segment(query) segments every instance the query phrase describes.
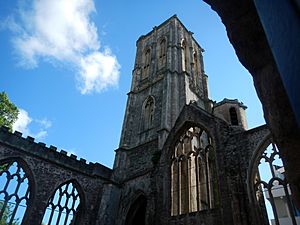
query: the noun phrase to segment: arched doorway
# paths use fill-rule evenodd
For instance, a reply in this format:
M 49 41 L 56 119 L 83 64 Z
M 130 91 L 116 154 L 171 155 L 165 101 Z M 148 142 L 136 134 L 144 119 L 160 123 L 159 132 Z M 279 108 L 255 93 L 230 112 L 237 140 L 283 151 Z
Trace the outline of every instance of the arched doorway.
M 125 225 L 145 225 L 146 210 L 147 202 L 146 197 L 142 195 L 140 196 L 139 196 L 131 206 L 127 214 Z

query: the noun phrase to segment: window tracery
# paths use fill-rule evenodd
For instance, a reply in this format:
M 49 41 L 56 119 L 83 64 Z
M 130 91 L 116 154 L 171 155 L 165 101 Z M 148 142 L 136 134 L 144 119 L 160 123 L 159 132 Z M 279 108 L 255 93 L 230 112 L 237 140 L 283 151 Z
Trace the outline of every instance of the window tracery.
M 163 39 L 160 41 L 159 48 L 159 68 L 161 68 L 165 66 L 166 62 L 166 41 L 167 40 Z
M 255 204 L 255 211 L 257 220 L 265 221 L 266 224 L 276 224 L 276 225 L 289 224 L 295 225 L 299 224 L 300 218 L 300 209 L 297 209 L 291 197 L 290 185 L 285 175 L 285 169 L 279 152 L 275 143 L 268 139 L 265 146 L 255 151 L 254 156 L 250 165 L 250 170 L 248 180 L 248 186 L 250 189 L 249 196 Z
M 80 197 L 78 192 L 73 182 L 69 182 L 62 185 L 56 189 L 55 193 L 50 198 L 44 215 L 42 224 L 53 225 L 51 224 L 67 225 L 74 224 L 76 217 L 76 213 L 77 215 L 79 210 L 80 204 Z
M 144 79 L 148 77 L 149 75 L 150 70 L 151 54 L 150 48 L 148 48 L 145 53 L 144 56 L 144 70 L 142 74 L 142 79 Z
M 192 127 L 183 134 L 181 136 L 177 142 L 173 153 L 171 167 L 171 215 L 174 216 L 203 210 L 213 208 L 215 205 L 215 199 L 217 195 L 217 188 L 215 164 L 215 152 L 213 147 L 211 144 L 211 139 L 205 130 L 198 127 Z
M 144 104 L 143 115 L 144 116 L 143 120 L 143 124 L 144 130 L 150 129 L 153 125 L 154 115 L 154 98 L 152 96 L 148 97 L 148 98 Z
M 13 161 L 3 162 L 5 163 L 0 163 L 0 224 L 6 224 L 10 225 L 22 222 L 24 216 L 29 202 L 30 192 L 29 181 L 27 175 L 18 161 Z

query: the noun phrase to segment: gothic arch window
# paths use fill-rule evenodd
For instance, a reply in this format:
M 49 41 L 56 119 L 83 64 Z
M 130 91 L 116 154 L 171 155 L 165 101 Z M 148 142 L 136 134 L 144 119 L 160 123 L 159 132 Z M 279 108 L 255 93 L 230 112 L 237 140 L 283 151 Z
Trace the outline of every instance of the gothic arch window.
M 142 195 L 138 197 L 131 206 L 127 214 L 125 225 L 145 225 L 146 210 L 147 204 L 147 199 L 145 198 L 146 197 Z
M 151 95 L 150 97 L 148 97 L 144 103 L 143 108 L 143 129 L 145 130 L 149 129 L 153 127 L 154 116 L 155 104 L 154 99 Z
M 188 64 L 188 52 L 186 42 L 185 40 L 182 40 L 181 46 L 182 48 L 182 70 L 187 72 Z
M 166 39 L 162 39 L 159 44 L 159 68 L 161 68 L 165 66 L 166 62 Z
M 275 145 L 269 137 L 255 152 L 251 160 L 248 175 L 248 179 L 249 197 L 254 206 L 253 208 L 257 225 L 258 224 L 268 224 L 281 225 L 286 224 L 297 225 L 300 221 L 300 209 L 297 209 L 291 198 L 291 192 L 289 183 L 285 176 L 285 169 L 276 145 Z
M 144 67 L 142 75 L 142 79 L 144 79 L 148 77 L 150 72 L 151 55 L 151 51 L 149 47 L 145 52 L 144 55 Z
M 29 202 L 30 192 L 30 184 L 28 176 L 22 166 L 18 160 L 9 160 L 0 163 L 0 224 L 17 224 L 21 223 L 23 219 Z
M 68 225 L 75 224 L 80 210 L 80 205 L 81 201 L 79 193 L 74 182 L 70 181 L 58 187 L 55 192 L 50 198 L 47 205 L 44 215 L 42 224 L 53 225 L 51 224 Z
M 232 106 L 229 110 L 231 125 L 239 125 L 238 122 L 238 118 L 236 110 L 237 109 L 233 107 Z
M 171 215 L 175 216 L 203 210 L 207 209 L 214 208 L 216 204 L 216 199 L 218 195 L 217 178 L 215 166 L 215 151 L 211 142 L 211 138 L 206 131 L 198 127 L 195 126 L 190 128 L 181 135 L 175 145 L 172 157 L 171 170 Z
M 194 74 L 195 78 L 197 78 L 198 72 L 198 63 L 199 65 L 198 60 L 198 55 L 196 49 L 193 53 L 193 57 L 194 69 Z

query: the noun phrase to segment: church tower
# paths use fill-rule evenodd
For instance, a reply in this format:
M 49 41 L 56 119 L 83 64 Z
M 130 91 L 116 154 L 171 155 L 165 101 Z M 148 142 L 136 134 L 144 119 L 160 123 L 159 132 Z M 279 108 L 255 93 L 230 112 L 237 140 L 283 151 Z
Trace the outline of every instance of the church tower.
M 212 113 L 211 102 L 208 97 L 207 77 L 204 72 L 203 55 L 204 50 L 200 46 L 193 37 L 193 33 L 187 30 L 180 20 L 174 15 L 145 35 L 141 36 L 137 41 L 136 57 L 132 74 L 132 83 L 128 98 L 122 130 L 119 149 L 117 151 L 114 166 L 115 175 L 121 180 L 130 177 L 131 173 L 136 174 L 143 173 L 140 171 L 149 169 L 153 167 L 153 159 L 157 153 L 161 150 L 183 107 L 191 103 L 196 104 L 199 108 Z
M 203 58 L 202 53 L 204 51 L 192 36 L 192 32 L 188 31 L 175 14 L 166 21 L 147 34 L 140 37 L 137 41 L 136 57 L 132 77 L 132 83 L 128 98 L 120 143 L 121 148 L 130 149 L 158 138 L 158 149 L 161 149 L 168 134 L 175 122 L 184 105 L 195 101 L 201 109 L 209 110 L 208 99 L 207 77 L 204 72 Z

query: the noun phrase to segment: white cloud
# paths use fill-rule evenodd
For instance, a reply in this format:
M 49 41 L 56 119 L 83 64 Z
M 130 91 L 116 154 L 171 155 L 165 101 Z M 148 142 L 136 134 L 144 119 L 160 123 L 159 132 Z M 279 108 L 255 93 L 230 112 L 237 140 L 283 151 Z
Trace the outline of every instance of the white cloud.
M 82 85 L 79 88 L 83 94 L 91 92 L 93 90 L 99 91 L 103 90 L 107 87 L 116 85 L 118 83 L 119 73 L 119 66 L 115 57 L 110 53 L 109 49 L 106 49 L 104 53 L 99 52 L 95 52 L 81 59 L 80 65 L 81 67 L 79 80 Z
M 90 15 L 96 12 L 94 4 L 92 0 L 35 0 L 29 7 L 24 4 L 19 8 L 17 17 L 15 19 L 9 18 L 6 22 L 11 30 L 14 34 L 13 43 L 20 60 L 20 64 L 26 67 L 31 68 L 37 67 L 40 60 L 51 61 L 70 64 L 77 71 L 78 81 L 80 82 L 78 86 L 82 94 L 90 93 L 95 91 L 99 92 L 111 86 L 117 86 L 119 78 L 119 71 L 120 67 L 116 58 L 108 48 L 103 50 L 100 47 L 100 42 L 95 24 L 91 20 Z
M 17 130 L 17 131 L 21 132 L 25 136 L 31 136 L 39 140 L 43 140 L 47 135 L 47 129 L 49 129 L 52 125 L 51 121 L 45 118 L 40 120 L 41 119 L 32 119 L 28 114 L 28 112 L 23 109 L 19 109 L 19 113 L 17 121 L 13 124 L 13 131 Z M 31 127 L 35 127 L 36 132 L 33 132 L 31 128 Z
M 30 133 L 28 127 L 32 120 L 29 116 L 27 112 L 28 111 L 22 110 L 24 109 L 19 109 L 19 113 L 18 118 L 14 124 L 13 123 L 13 128 L 14 132 L 16 130 L 23 133 L 26 137 Z

